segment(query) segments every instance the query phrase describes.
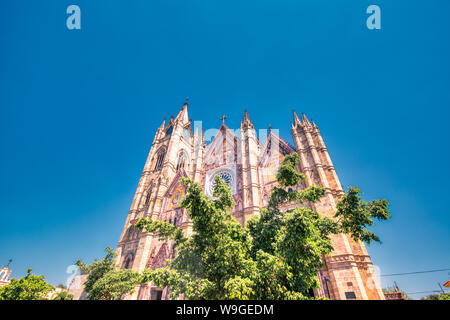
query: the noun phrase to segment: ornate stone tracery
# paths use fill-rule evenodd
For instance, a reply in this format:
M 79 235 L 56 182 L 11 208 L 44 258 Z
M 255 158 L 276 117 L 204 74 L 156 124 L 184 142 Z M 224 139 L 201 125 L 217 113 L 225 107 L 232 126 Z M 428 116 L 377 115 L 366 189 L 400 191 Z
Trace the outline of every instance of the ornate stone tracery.
M 167 259 L 169 258 L 170 254 L 169 247 L 167 243 L 163 243 L 158 252 L 155 256 L 151 255 L 149 259 L 147 264 L 147 268 L 155 269 L 158 268 L 163 267 L 167 265 Z M 154 254 L 154 250 L 153 249 L 152 254 Z

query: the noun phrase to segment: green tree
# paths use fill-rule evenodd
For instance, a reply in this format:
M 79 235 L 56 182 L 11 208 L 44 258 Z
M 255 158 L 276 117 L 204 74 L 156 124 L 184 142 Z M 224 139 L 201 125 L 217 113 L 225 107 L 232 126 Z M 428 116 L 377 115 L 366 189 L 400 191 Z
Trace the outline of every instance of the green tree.
M 445 292 L 447 293 L 433 294 L 429 295 L 425 297 L 421 298 L 421 300 L 450 300 L 450 292 Z
M 68 293 L 67 291 L 62 291 L 56 294 L 56 296 L 51 300 L 73 300 L 73 295 Z
M 126 294 L 132 293 L 136 285 L 140 282 L 141 276 L 137 273 L 130 270 L 116 270 L 117 268 L 114 261 L 116 254 L 111 247 L 105 247 L 105 255 L 101 260 L 95 259 L 91 265 L 88 265 L 79 258 L 76 263 L 80 270 L 88 274 L 86 281 L 84 284 L 84 289 L 87 294 L 88 299 L 93 300 L 112 300 L 119 299 Z
M 137 284 L 139 284 L 141 278 L 140 274 L 128 269 L 122 270 L 113 270 L 109 271 L 96 281 L 93 286 L 89 294 L 89 299 L 106 300 L 119 300 L 123 295 L 128 294 L 133 292 Z
M 105 274 L 110 271 L 114 270 L 114 259 L 116 256 L 116 254 L 111 247 L 106 247 L 104 250 L 106 254 L 101 260 L 95 259 L 89 266 L 80 259 L 78 259 L 75 263 L 80 269 L 83 272 L 89 274 L 84 285 L 84 290 L 88 293 L 88 297 L 96 281 L 97 281 Z
M 166 222 L 144 218 L 140 219 L 136 225 L 138 229 L 157 234 L 160 240 L 172 240 L 177 254 L 173 260 L 169 260 L 167 267 L 152 270 L 148 269 L 143 274 L 142 282 L 152 282 L 161 287 L 170 286 L 172 299 L 181 295 L 186 299 L 307 299 L 310 289 L 318 286 L 317 271 L 322 265 L 322 257 L 333 250 L 330 235 L 342 232 L 348 233 L 356 240 L 361 240 L 366 242 L 379 241 L 378 237 L 366 228 L 374 224 L 373 219 L 386 220 L 390 218 L 387 208 L 388 204 L 386 200 L 378 200 L 367 203 L 362 201 L 359 189 L 351 188 L 338 204 L 335 220 L 321 216 L 316 212 L 306 207 L 302 206 L 287 210 L 282 209 L 287 203 L 315 203 L 326 193 L 323 188 L 312 186 L 305 189 L 292 191 L 304 180 L 304 175 L 296 171 L 299 156 L 295 153 L 285 157 L 277 173 L 278 187 L 274 187 L 271 194 L 268 207 L 249 220 L 243 228 L 229 212 L 235 205 L 229 188 L 221 178 L 217 177 L 212 199 L 206 196 L 199 184 L 185 178 L 186 194 L 181 203 L 182 207 L 186 208 L 193 225 L 193 235 L 186 237 L 181 229 Z
M 388 208 L 389 202 L 385 199 L 375 200 L 368 202 L 363 201 L 361 198 L 361 191 L 356 187 L 349 187 L 348 191 L 337 204 L 337 210 L 335 217 L 340 224 L 340 231 L 351 235 L 355 241 L 360 240 L 369 244 L 373 241 L 377 242 L 381 242 L 378 236 L 366 228 L 374 225 L 374 219 L 381 220 L 387 220 L 391 218 Z
M 47 283 L 44 279 L 45 278 L 42 274 L 40 276 L 32 274 L 32 269 L 27 269 L 27 275 L 19 279 L 11 279 L 10 283 L 4 287 L 0 288 L 0 300 L 47 300 L 49 295 L 54 289 L 54 287 Z
M 67 289 L 67 287 L 63 284 L 61 283 L 57 285 L 56 288 L 65 289 Z

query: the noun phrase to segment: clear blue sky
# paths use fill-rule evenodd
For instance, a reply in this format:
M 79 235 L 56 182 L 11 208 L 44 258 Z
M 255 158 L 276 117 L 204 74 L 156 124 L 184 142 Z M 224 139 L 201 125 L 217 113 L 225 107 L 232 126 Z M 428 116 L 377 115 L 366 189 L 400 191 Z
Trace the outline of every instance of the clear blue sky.
M 35 1 L 3 0 L 0 4 L 0 182 L 0 265 L 13 258 L 13 277 L 22 277 L 30 266 L 38 274 L 44 274 L 51 284 L 66 283 L 66 268 L 80 257 L 88 261 L 101 256 L 105 246 L 116 246 L 155 131 L 164 118 L 177 113 L 186 97 L 190 97 L 189 115 L 194 120 L 203 120 L 203 128 L 219 127 L 222 114 L 228 115 L 227 124 L 236 129 L 246 107 L 256 128 L 279 128 L 282 137 L 290 141 L 290 122 L 294 108 L 314 119 L 320 128 L 343 186 L 356 185 L 362 189 L 367 200 L 385 196 L 391 203 L 392 220 L 375 228 L 384 243 L 369 246 L 371 257 L 383 274 L 450 268 L 449 206 L 450 154 L 449 146 L 450 90 L 450 0 L 395 1 L 327 1 L 323 0 L 259 1 L 87 0 L 45 0 Z M 383 277 L 383 285 L 391 285 L 394 280 L 407 292 L 434 290 L 449 277 L 446 271 L 412 276 Z M 382 29 L 373 31 L 366 29 L 366 8 L 371 4 L 380 5 L 382 12 Z M 66 29 L 66 7 L 74 3 L 81 7 L 82 30 Z

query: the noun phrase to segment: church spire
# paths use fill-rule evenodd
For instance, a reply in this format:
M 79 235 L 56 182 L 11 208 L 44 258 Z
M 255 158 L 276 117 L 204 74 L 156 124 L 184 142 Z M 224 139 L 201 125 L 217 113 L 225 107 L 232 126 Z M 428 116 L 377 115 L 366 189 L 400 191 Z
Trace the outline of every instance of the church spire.
M 188 112 L 187 110 L 188 104 L 187 99 L 181 109 L 181 110 L 178 114 L 175 119 L 175 122 L 180 121 L 181 121 L 182 124 L 187 124 L 185 123 L 189 122 Z
M 302 113 L 302 117 L 303 125 L 305 126 L 309 126 L 310 128 L 311 124 L 305 114 L 306 113 Z
M 252 123 L 250 119 L 248 114 L 247 109 L 245 109 L 244 116 L 244 117 L 241 123 L 241 126 L 245 127 L 254 128 Z
M 159 126 L 159 130 L 160 128 L 161 130 L 165 128 L 165 125 L 166 117 L 164 117 L 163 121 L 160 127 Z
M 302 126 L 302 124 L 298 116 L 295 111 L 296 110 L 293 110 L 294 122 L 293 126 L 294 125 L 295 126 L 299 125 Z

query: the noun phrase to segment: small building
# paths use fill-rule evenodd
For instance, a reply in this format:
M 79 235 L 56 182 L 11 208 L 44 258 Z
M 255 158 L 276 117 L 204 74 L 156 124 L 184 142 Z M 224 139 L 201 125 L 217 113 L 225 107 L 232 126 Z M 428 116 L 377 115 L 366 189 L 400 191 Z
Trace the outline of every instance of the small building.
M 385 299 L 388 300 L 404 300 L 402 292 L 398 291 L 393 291 L 395 292 L 384 293 Z
M 11 260 L 6 266 L 1 269 L 0 270 L 0 287 L 2 287 L 8 285 L 10 281 L 10 276 L 12 272 L 12 271 L 9 266 Z
M 384 295 L 386 300 L 405 300 L 404 294 L 403 293 L 399 288 L 396 282 L 394 282 L 394 286 L 395 287 L 384 290 Z

